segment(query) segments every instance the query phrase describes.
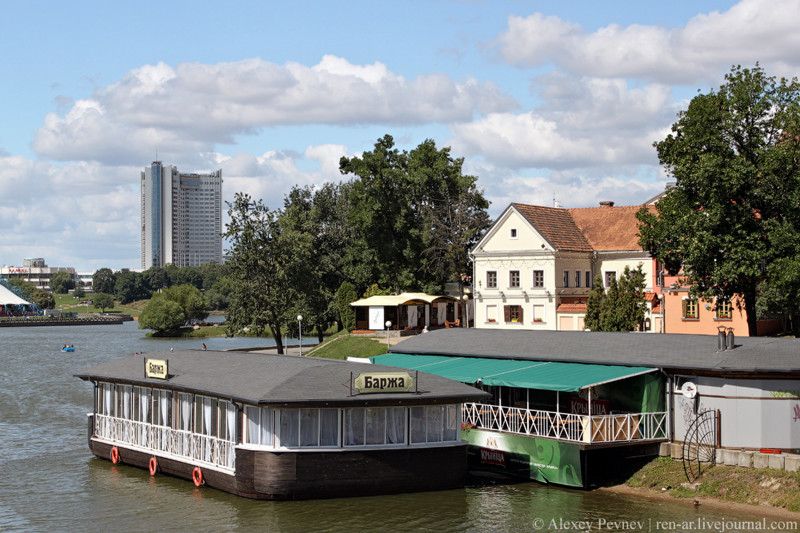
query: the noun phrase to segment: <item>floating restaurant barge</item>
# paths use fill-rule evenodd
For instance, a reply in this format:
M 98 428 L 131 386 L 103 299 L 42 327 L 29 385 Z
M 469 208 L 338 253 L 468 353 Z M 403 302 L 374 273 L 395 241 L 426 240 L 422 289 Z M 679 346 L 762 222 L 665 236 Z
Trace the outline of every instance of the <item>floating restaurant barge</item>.
M 455 488 L 464 485 L 467 472 L 466 443 L 461 439 L 462 403 L 489 396 L 481 390 L 434 375 L 391 368 L 318 358 L 231 352 L 187 350 L 152 354 L 152 358 L 133 356 L 100 364 L 75 375 L 94 384 L 94 408 L 88 420 L 89 447 L 96 456 L 193 481 L 237 495 L 259 499 L 304 499 L 369 495 Z
M 443 329 L 417 336 L 392 347 L 391 353 L 372 358 L 374 362 L 439 375 L 491 392 L 491 399 L 465 404 L 463 414 L 470 469 L 486 469 L 545 482 L 584 488 L 607 481 L 645 457 L 657 455 L 662 441 L 682 445 L 685 467 L 698 470 L 714 462 L 716 451 L 728 449 L 795 453 L 800 447 L 800 339 L 749 337 L 734 339 L 732 335 L 694 335 L 544 331 L 505 331 L 470 329 Z

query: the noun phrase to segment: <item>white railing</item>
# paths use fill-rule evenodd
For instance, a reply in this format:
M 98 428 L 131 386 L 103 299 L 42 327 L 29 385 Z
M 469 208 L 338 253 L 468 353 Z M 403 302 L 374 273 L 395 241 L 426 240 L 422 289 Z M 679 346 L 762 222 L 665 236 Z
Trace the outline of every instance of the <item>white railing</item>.
M 160 454 L 173 456 L 180 459 L 191 459 L 192 462 L 230 471 L 235 470 L 235 442 L 162 426 L 156 426 L 146 423 L 102 415 L 94 414 L 94 437 L 107 441 L 126 445 L 146 451 L 159 452 Z
M 642 413 L 633 413 L 589 416 L 538 410 L 534 410 L 475 403 L 465 403 L 463 407 L 463 422 L 476 428 L 570 441 L 587 443 L 654 440 L 666 439 L 666 412 Z

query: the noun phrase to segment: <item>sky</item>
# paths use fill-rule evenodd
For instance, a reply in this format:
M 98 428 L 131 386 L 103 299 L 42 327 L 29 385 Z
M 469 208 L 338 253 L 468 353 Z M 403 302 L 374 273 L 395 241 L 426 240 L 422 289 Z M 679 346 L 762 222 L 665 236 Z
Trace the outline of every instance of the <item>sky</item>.
M 512 202 L 572 208 L 596 206 L 601 200 L 623 205 L 639 205 L 663 190 L 669 178 L 660 167 L 653 143 L 664 139 L 692 96 L 718 88 L 733 65 L 752 67 L 758 62 L 769 75 L 791 78 L 800 73 L 800 3 L 796 0 L 676 0 L 672 2 L 475 0 L 309 2 L 237 1 L 64 1 L 4 2 L 0 36 L 0 265 L 21 266 L 25 258 L 43 257 L 48 265 L 92 272 L 100 268 L 140 268 L 140 173 L 156 159 L 187 173 L 222 169 L 225 202 L 241 191 L 277 210 L 291 187 L 346 181 L 337 168 L 341 156 L 359 156 L 388 133 L 400 149 L 410 150 L 429 138 L 464 161 L 463 172 L 477 177 L 495 218 Z

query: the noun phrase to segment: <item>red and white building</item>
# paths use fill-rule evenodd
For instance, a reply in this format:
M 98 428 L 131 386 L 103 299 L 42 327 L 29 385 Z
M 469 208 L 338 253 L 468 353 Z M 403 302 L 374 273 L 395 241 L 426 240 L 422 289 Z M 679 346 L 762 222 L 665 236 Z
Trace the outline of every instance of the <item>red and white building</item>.
M 635 215 L 643 206 L 614 206 L 612 202 L 601 202 L 600 207 L 568 209 L 512 203 L 502 214 L 471 252 L 474 267 L 475 327 L 503 329 L 583 330 L 587 299 L 598 273 L 607 288 L 612 278 L 619 278 L 628 266 L 632 271 L 640 266 L 645 274 L 647 309 L 640 330 L 658 333 L 692 333 L 715 334 L 718 327 L 734 328 L 736 335 L 746 336 L 748 332 L 745 313 L 735 302 L 709 302 L 692 298 L 687 288 L 679 286 L 678 277 L 666 277 L 657 261 L 638 244 L 638 221 Z

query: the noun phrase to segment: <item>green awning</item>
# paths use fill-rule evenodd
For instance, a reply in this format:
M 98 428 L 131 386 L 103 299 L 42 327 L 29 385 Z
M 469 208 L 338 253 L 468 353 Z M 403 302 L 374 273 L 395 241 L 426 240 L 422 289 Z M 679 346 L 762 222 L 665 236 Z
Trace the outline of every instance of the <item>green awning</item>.
M 391 353 L 371 358 L 373 363 L 427 372 L 465 383 L 473 384 L 479 381 L 484 385 L 513 387 L 557 391 L 577 391 L 585 388 L 656 371 L 656 368 L 590 364 L 465 357 L 432 356 Z

